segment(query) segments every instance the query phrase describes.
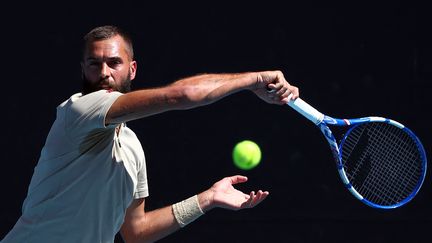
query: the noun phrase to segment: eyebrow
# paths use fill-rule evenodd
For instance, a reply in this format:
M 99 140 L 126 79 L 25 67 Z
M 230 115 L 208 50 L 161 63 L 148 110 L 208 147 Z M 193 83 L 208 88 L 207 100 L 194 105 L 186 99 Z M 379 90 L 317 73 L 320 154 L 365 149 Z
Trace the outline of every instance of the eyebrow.
M 90 57 L 86 58 L 86 61 L 104 60 L 111 61 L 119 61 L 117 60 L 123 61 L 121 57 L 115 56 L 114 57 L 98 58 L 94 57 Z

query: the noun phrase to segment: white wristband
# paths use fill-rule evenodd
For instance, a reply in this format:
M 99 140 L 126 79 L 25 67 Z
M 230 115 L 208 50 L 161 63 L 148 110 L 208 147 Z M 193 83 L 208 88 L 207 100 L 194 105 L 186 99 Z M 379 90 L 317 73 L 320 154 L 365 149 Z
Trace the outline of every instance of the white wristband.
M 196 195 L 187 199 L 172 205 L 173 213 L 176 220 L 180 226 L 180 227 L 184 227 L 198 218 L 202 215 L 204 214 L 204 213 L 200 207 L 199 204 L 197 195 Z

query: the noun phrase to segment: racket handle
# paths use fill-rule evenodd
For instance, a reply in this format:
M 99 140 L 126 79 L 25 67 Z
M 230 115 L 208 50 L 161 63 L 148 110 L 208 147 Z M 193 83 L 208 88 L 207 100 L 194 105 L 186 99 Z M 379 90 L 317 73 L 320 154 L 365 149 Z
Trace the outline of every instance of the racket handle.
M 291 93 L 288 97 L 289 100 L 287 104 L 292 108 L 314 123 L 317 125 L 321 123 L 322 122 L 324 118 L 324 114 L 323 114 L 307 103 L 300 98 L 297 98 L 294 100 L 291 99 L 292 95 Z

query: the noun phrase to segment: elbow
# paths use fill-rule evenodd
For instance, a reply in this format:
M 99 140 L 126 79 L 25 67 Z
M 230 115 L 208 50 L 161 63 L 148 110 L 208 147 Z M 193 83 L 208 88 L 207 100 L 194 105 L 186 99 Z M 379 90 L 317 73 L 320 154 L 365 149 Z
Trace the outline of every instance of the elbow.
M 125 243 L 152 243 L 156 241 L 151 239 L 151 235 L 147 235 L 147 232 L 138 232 L 123 231 L 121 234 L 122 238 Z
M 210 103 L 210 99 L 201 91 L 200 91 L 199 87 L 191 85 L 185 85 L 174 89 L 173 93 L 174 93 L 171 100 L 167 101 L 171 103 L 175 103 L 178 105 L 179 109 L 189 109 L 204 105 Z
M 122 239 L 123 239 L 125 243 L 152 243 L 156 241 L 152 241 L 140 238 L 129 238 L 129 239 L 125 237 L 122 237 Z

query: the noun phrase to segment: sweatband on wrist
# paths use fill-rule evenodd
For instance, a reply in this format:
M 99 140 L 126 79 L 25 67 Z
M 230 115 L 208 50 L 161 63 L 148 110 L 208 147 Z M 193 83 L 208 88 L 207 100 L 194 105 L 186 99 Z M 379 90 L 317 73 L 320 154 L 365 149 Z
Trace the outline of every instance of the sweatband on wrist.
M 204 213 L 200 207 L 199 204 L 197 195 L 196 195 L 177 203 L 173 204 L 172 207 L 174 216 L 180 227 L 184 227 L 198 218 L 202 215 L 204 214 Z

